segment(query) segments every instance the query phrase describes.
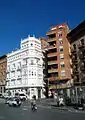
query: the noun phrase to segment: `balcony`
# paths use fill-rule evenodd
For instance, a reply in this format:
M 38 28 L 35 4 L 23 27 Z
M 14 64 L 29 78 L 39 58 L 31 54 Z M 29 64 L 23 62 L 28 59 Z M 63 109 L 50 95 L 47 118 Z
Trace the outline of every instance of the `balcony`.
M 21 75 L 19 75 L 18 74 L 17 79 L 21 79 Z
M 72 54 L 76 54 L 76 49 L 72 48 L 71 47 L 71 52 Z
M 58 85 L 51 85 L 50 84 L 49 89 L 58 89 L 67 88 L 69 86 L 66 84 L 62 84 Z
M 78 79 L 73 81 L 74 85 L 80 85 L 81 83 Z
M 15 77 L 11 77 L 11 80 L 16 80 L 16 78 Z
M 27 67 L 27 64 L 23 64 L 22 67 Z
M 73 55 L 72 57 L 72 61 L 73 63 L 77 63 L 78 61 L 77 57 Z
M 80 43 L 79 42 L 78 48 L 81 49 L 85 49 L 85 42 L 84 44 Z
M 9 81 L 11 79 L 7 77 L 6 80 L 7 81 Z
M 85 61 L 85 54 L 84 56 L 85 52 L 83 55 L 83 53 L 79 55 L 79 59 L 82 59 L 80 60 Z
M 58 80 L 59 77 L 57 76 L 53 76 L 55 77 L 49 77 L 48 79 L 49 81 L 53 81 L 53 82 L 57 80 Z
M 52 42 L 56 41 L 56 37 L 54 38 L 49 38 L 47 42 L 49 43 Z
M 51 49 L 55 49 L 56 47 L 57 46 L 50 45 L 48 48 L 48 50 Z
M 79 75 L 74 75 L 73 79 L 74 85 L 79 85 L 80 83 L 79 79 Z
M 53 61 L 48 61 L 48 65 L 50 65 L 57 64 L 57 60 Z
M 78 64 L 78 60 L 76 59 L 71 61 L 73 62 L 72 66 L 74 64 Z
M 78 69 L 73 69 L 73 73 L 74 75 L 78 75 L 79 73 Z
M 56 34 L 56 30 L 50 30 L 45 34 L 48 36 L 52 34 Z
M 58 68 L 54 69 L 48 69 L 48 73 L 51 73 L 58 72 Z
M 80 72 L 82 73 L 80 77 L 81 79 L 81 83 L 85 83 L 85 73 L 84 72 Z M 84 68 L 84 70 L 85 70 L 85 69 Z
M 11 68 L 11 72 L 14 72 L 16 68 Z
M 17 71 L 20 71 L 21 70 L 21 66 L 18 66 L 17 69 Z
M 57 56 L 57 52 L 53 52 L 55 53 L 50 53 L 46 56 L 51 57 Z

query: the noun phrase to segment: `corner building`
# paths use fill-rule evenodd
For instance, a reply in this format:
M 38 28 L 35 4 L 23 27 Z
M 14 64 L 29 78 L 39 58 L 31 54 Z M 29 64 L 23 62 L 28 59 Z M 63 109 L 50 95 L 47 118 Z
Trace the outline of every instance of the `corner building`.
M 20 49 L 12 52 L 7 55 L 7 76 L 6 80 L 7 82 L 6 89 L 8 93 L 10 90 L 11 95 L 13 95 L 17 92 L 23 91 L 24 92 L 28 95 L 29 99 L 31 99 L 33 95 L 36 95 L 36 98 L 43 98 L 44 96 L 42 90 L 43 92 L 43 68 L 42 64 L 43 66 L 42 54 L 41 45 L 41 41 L 38 39 L 37 38 L 28 36 L 29 37 L 23 40 L 21 40 L 20 47 Z

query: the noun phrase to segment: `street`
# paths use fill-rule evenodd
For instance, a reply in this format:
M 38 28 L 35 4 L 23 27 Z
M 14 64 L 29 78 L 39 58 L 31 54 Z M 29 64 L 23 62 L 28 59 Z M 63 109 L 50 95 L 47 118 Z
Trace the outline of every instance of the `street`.
M 31 110 L 30 105 L 27 103 L 22 104 L 22 106 L 20 107 L 15 108 L 17 107 L 10 107 L 7 105 L 3 103 L 5 102 L 1 102 L 0 105 L 0 120 L 46 120 L 50 119 L 48 120 L 54 120 L 52 119 L 57 120 L 55 119 L 62 120 L 73 120 L 71 119 L 78 120 L 85 120 L 85 114 L 81 113 L 70 112 L 66 111 L 60 111 L 56 109 L 49 107 L 51 106 L 46 106 L 38 105 L 38 110 L 34 112 L 32 111 Z

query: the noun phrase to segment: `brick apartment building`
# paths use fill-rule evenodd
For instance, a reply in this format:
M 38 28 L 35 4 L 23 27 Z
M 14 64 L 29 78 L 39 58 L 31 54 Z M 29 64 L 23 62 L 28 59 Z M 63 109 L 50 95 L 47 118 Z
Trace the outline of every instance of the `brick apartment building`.
M 48 47 L 47 60 L 48 58 L 48 77 L 49 85 L 49 89 L 54 90 L 52 89 L 56 89 L 59 90 L 57 89 L 67 88 L 71 87 L 72 82 L 71 79 L 71 70 L 70 63 L 69 48 L 70 46 L 66 36 L 67 36 L 67 34 L 69 31 L 68 25 L 66 24 L 62 24 L 58 25 L 51 27 L 49 31 L 46 34 L 48 38 L 47 43 L 48 41 L 49 46 Z
M 7 62 L 6 55 L 2 55 L 4 56 L 0 56 L 0 93 L 5 93 L 5 89 L 6 81 L 6 72 Z

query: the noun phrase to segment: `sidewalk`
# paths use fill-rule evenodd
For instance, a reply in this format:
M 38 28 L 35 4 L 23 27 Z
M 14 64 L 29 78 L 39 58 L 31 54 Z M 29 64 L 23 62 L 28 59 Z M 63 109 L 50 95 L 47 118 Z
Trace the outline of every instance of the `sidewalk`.
M 41 100 L 37 100 L 37 104 L 39 104 L 45 106 L 50 106 L 55 109 L 60 110 L 68 111 L 71 112 L 75 112 L 84 113 L 85 115 L 85 109 L 84 111 L 80 110 L 77 110 L 75 109 L 71 106 L 65 106 L 59 107 L 57 106 L 57 102 L 53 99 L 39 99 Z
M 0 99 L 0 103 L 5 103 L 5 100 L 1 98 Z

